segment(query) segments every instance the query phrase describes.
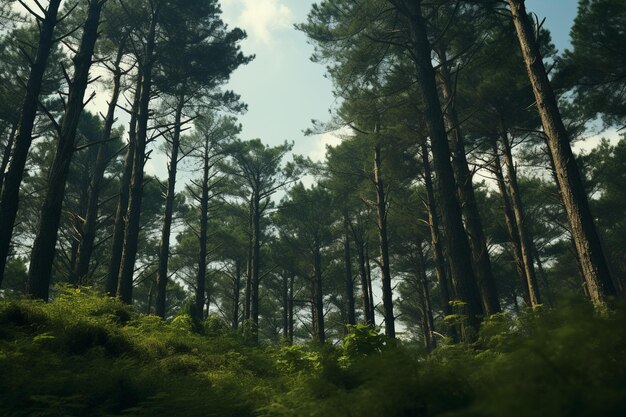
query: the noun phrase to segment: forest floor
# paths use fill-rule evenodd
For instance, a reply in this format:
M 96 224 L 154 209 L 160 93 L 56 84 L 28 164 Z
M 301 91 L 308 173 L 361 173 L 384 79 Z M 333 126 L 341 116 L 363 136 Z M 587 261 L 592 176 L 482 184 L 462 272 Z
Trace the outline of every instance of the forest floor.
M 308 345 L 252 347 L 215 318 L 200 324 L 183 315 L 166 322 L 154 316 L 144 316 L 117 301 L 81 291 L 68 291 L 48 304 L 24 300 L 0 300 L 0 415 L 4 417 L 113 416 L 187 417 L 204 416 L 347 416 L 370 417 L 419 416 L 551 416 L 624 416 L 626 405 L 626 309 L 623 305 L 607 314 L 599 314 L 582 302 L 555 310 L 529 312 L 516 319 L 505 314 L 486 320 L 476 345 L 446 345 L 429 354 L 408 343 L 393 343 L 370 329 L 357 325 L 341 343 L 319 347 Z

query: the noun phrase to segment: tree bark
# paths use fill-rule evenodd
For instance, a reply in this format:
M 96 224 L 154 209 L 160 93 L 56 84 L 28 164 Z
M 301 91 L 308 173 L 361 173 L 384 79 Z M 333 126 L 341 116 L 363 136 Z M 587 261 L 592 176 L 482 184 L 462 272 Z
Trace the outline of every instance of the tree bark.
M 107 0 L 91 0 L 88 7 L 87 16 L 83 29 L 80 47 L 73 59 L 74 63 L 74 75 L 70 88 L 66 111 L 61 124 L 57 148 L 48 179 L 44 201 L 40 216 L 38 232 L 34 240 L 28 277 L 27 293 L 32 297 L 47 300 L 49 296 L 49 290 L 58 232 L 61 216 L 66 183 L 75 146 L 75 138 L 80 117 L 84 106 L 83 99 L 89 80 L 89 74 L 99 27 L 101 10 Z
M 159 17 L 159 3 L 157 2 L 152 16 L 146 44 L 145 55 L 141 70 L 143 80 L 142 85 L 138 119 L 137 124 L 137 138 L 133 161 L 133 170 L 130 183 L 129 201 L 125 225 L 124 244 L 118 277 L 117 295 L 123 303 L 132 304 L 132 299 L 134 268 L 138 246 L 144 173 L 145 156 L 149 115 L 149 106 L 152 88 L 152 72 L 155 59 L 154 54 L 156 46 L 156 30 Z
M 436 348 L 436 341 L 433 336 L 434 336 L 435 329 L 433 313 L 430 300 L 430 294 L 428 284 L 429 284 L 426 272 L 425 261 L 423 251 L 420 242 L 420 246 L 418 249 L 418 278 L 420 283 L 425 329 L 426 350 L 431 351 Z
M 354 279 L 352 273 L 352 259 L 351 254 L 349 218 L 347 210 L 344 210 L 344 252 L 345 278 L 346 303 L 347 315 L 347 321 L 351 326 L 356 324 L 355 304 L 354 295 Z
M 462 340 L 473 341 L 477 334 L 483 312 L 482 303 L 472 265 L 473 263 L 471 251 L 464 228 L 460 206 L 457 199 L 456 184 L 452 167 L 450 151 L 436 84 L 436 76 L 431 59 L 432 48 L 429 42 L 421 9 L 421 1 L 415 1 L 405 6 L 409 9 L 409 26 L 417 77 L 425 109 L 425 119 L 431 141 L 431 148 L 433 155 L 433 166 L 436 173 L 438 199 L 444 231 L 444 241 L 450 264 L 450 273 L 457 297 L 463 304 L 460 312 L 468 318 L 462 327 Z
M 237 330 L 239 322 L 239 300 L 240 296 L 241 276 L 241 266 L 239 261 L 235 261 L 235 278 L 233 284 L 233 300 L 232 319 L 231 321 L 233 330 Z
M 524 0 L 507 0 L 535 97 L 538 110 L 556 173 L 558 185 L 567 215 L 589 295 L 593 302 L 599 305 L 605 305 L 609 298 L 617 294 L 595 225 L 580 173 L 570 146 L 568 134 L 562 120 L 555 95 L 550 85 L 532 25 L 525 8 Z
M 206 135 L 204 144 L 203 165 L 203 174 L 200 207 L 201 214 L 200 225 L 198 263 L 198 272 L 196 282 L 195 304 L 197 313 L 201 312 L 204 305 L 205 298 L 207 259 L 208 215 L 209 205 L 210 171 L 211 167 L 210 160 L 210 138 Z M 236 328 L 238 316 L 234 316 L 235 329 Z M 239 274 L 239 264 L 237 264 L 237 274 Z
M 314 340 L 320 344 L 325 344 L 324 312 L 323 305 L 322 278 L 322 269 L 321 254 L 318 242 L 316 242 L 313 249 L 314 265 L 314 272 L 312 285 L 313 295 L 313 309 L 314 313 L 313 317 L 314 321 Z
M 383 306 L 385 319 L 385 333 L 387 337 L 395 338 L 395 317 L 393 311 L 393 299 L 390 268 L 387 229 L 387 203 L 381 169 L 382 165 L 380 145 L 376 145 L 374 151 L 374 177 L 377 194 L 377 213 L 380 255 L 380 266 L 382 277 Z
M 289 302 L 288 306 L 289 322 L 288 338 L 289 344 L 293 344 L 294 338 L 294 286 L 295 276 L 291 274 L 289 284 Z
M 18 127 L 15 123 L 11 128 L 7 141 L 3 155 L 2 161 L 0 163 L 0 196 L 2 191 L 5 176 L 5 172 L 9 163 Z
M 36 56 L 31 66 L 25 92 L 25 96 L 22 103 L 18 131 L 16 136 L 9 166 L 5 177 L 0 200 L 0 286 L 3 280 L 7 259 L 9 255 L 12 237 L 19 204 L 19 193 L 29 150 L 32 142 L 32 134 L 37 113 L 44 74 L 46 69 L 48 60 L 54 43 L 54 29 L 57 23 L 58 10 L 62 0 L 50 0 L 44 17 L 40 24 L 40 31 Z
M 251 336 L 254 343 L 258 343 L 259 313 L 259 308 L 260 260 L 260 219 L 261 215 L 260 204 L 261 202 L 258 193 L 255 190 L 253 198 L 252 237 L 251 280 L 251 293 L 250 308 L 252 323 L 252 329 Z
M 281 285 L 282 309 L 282 331 L 284 340 L 288 340 L 289 334 L 289 277 L 287 274 L 283 273 Z
M 177 168 L 179 160 L 180 137 L 182 128 L 181 121 L 185 98 L 183 93 L 178 97 L 178 101 L 175 113 L 174 128 L 171 145 L 172 146 L 168 168 L 168 176 L 167 191 L 162 226 L 159 254 L 157 277 L 156 312 L 156 316 L 165 317 L 166 307 L 166 294 L 167 290 L 169 253 L 171 229 L 173 218 L 174 204 L 176 193 L 175 189 L 176 185 Z M 196 309 L 196 313 L 200 314 L 202 310 Z M 200 285 L 200 279 L 197 284 Z M 196 307 L 201 306 L 198 303 Z M 198 291 L 200 294 L 200 287 Z
M 428 215 L 428 219 L 435 270 L 439 286 L 441 300 L 444 317 L 450 316 L 454 313 L 450 304 L 452 299 L 446 271 L 446 264 L 440 240 L 440 230 L 436 204 L 429 157 L 426 142 L 422 140 L 421 149 L 421 153 L 424 172 L 424 181 L 426 192 L 426 202 Z M 458 338 L 455 328 L 451 326 L 449 329 L 452 339 L 456 342 Z
M 137 76 L 136 87 L 133 102 L 130 113 L 131 117 L 129 125 L 129 142 L 125 157 L 125 161 L 122 175 L 120 179 L 120 187 L 112 237 L 110 259 L 105 285 L 105 293 L 113 298 L 117 294 L 118 278 L 122 257 L 125 232 L 125 220 L 127 213 L 130 194 L 130 183 L 132 175 L 137 136 L 137 122 L 141 96 L 141 88 L 143 80 L 140 72 Z
M 512 207 L 520 245 L 521 258 L 524 268 L 527 284 L 530 306 L 534 307 L 541 304 L 541 300 L 533 263 L 532 254 L 532 243 L 528 235 L 525 220 L 521 198 L 519 192 L 516 169 L 513 160 L 511 147 L 508 136 L 505 131 L 502 138 L 504 150 L 505 165 L 507 173 L 509 194 L 511 198 Z
M 366 266 L 365 261 L 365 243 L 357 241 L 356 244 L 359 261 L 359 270 L 361 289 L 361 295 L 365 324 L 369 324 L 373 325 L 374 322 L 371 316 L 371 302 L 368 284 L 368 279 Z
M 376 311 L 373 294 L 372 284 L 371 263 L 370 264 L 369 247 L 367 243 L 366 243 L 364 248 L 365 262 L 367 283 L 367 287 L 369 296 L 370 304 L 370 316 L 372 325 L 376 326 Z
M 122 72 L 120 66 L 124 54 L 125 46 L 122 42 L 118 47 L 116 58 L 114 63 L 113 78 L 113 88 L 104 122 L 103 130 L 101 139 L 102 143 L 98 147 L 98 152 L 89 188 L 89 196 L 87 206 L 87 211 L 81 229 L 81 239 L 79 247 L 76 265 L 72 272 L 72 278 L 75 282 L 79 282 L 87 276 L 96 236 L 98 217 L 99 201 L 104 175 L 110 159 L 107 142 L 111 139 L 111 133 L 113 125 L 115 121 L 115 112 L 121 89 L 121 80 Z
M 521 247 L 518 230 L 509 195 L 503 173 L 497 143 L 494 143 L 494 156 L 493 171 L 496 178 L 496 182 L 498 186 L 500 197 L 503 207 L 505 222 L 507 229 L 507 233 L 512 246 L 512 253 L 522 292 L 525 302 L 528 306 L 532 305 L 529 292 L 528 281 L 522 257 Z
M 456 105 L 452 87 L 451 75 L 446 58 L 445 52 L 438 52 L 439 57 L 443 61 L 440 67 L 442 96 L 446 103 L 446 115 L 451 132 L 450 139 L 452 154 L 452 165 L 454 170 L 461 207 L 469 239 L 474 268 L 482 300 L 484 312 L 487 316 L 501 312 L 500 302 L 485 237 L 472 182 L 472 173 L 470 172 L 465 151 L 465 142 L 456 109 Z

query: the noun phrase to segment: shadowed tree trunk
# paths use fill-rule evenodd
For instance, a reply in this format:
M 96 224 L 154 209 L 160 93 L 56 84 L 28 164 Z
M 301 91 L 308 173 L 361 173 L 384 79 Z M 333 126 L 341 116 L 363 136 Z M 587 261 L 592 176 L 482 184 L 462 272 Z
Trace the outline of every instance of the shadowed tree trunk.
M 252 233 L 251 283 L 250 281 L 251 289 L 250 313 L 252 321 L 252 329 L 251 336 L 254 343 L 258 342 L 259 308 L 260 254 L 260 232 L 261 234 L 260 223 L 261 211 L 260 206 L 261 202 L 258 193 L 254 192 L 253 200 Z
M 365 262 L 365 244 L 357 240 L 356 236 L 355 236 L 357 252 L 358 256 L 359 264 L 359 271 L 361 291 L 361 297 L 364 316 L 364 320 L 366 324 L 375 324 L 371 315 L 371 300 L 369 292 L 367 271 Z
M 456 110 L 455 101 L 452 85 L 451 76 L 446 58 L 445 52 L 439 52 L 440 59 L 444 61 L 440 67 L 442 97 L 446 103 L 446 117 L 451 130 L 450 139 L 450 144 L 453 156 L 452 163 L 457 183 L 458 193 L 470 243 L 474 265 L 474 269 L 482 299 L 485 314 L 490 315 L 500 312 L 501 308 L 489 254 L 472 182 L 472 174 L 469 169 L 465 151 L 464 138 Z
M 252 280 L 252 267 L 253 245 L 253 234 L 252 230 L 253 226 L 253 208 L 252 197 L 249 203 L 248 235 L 248 248 L 247 261 L 246 280 L 244 310 L 244 318 L 247 322 L 251 317 L 251 302 Z
M 0 199 L 0 285 L 2 284 L 7 260 L 9 254 L 12 237 L 19 204 L 19 193 L 29 150 L 32 142 L 32 134 L 37 113 L 44 74 L 50 54 L 54 44 L 53 32 L 57 22 L 58 11 L 62 0 L 50 0 L 44 18 L 39 24 L 40 30 L 36 55 L 31 67 L 24 98 L 21 104 L 20 118 L 9 165 L 5 176 Z
M 132 304 L 133 281 L 135 262 L 138 246 L 142 198 L 146 146 L 149 115 L 149 108 L 152 86 L 152 72 L 155 60 L 154 55 L 156 43 L 156 31 L 159 14 L 159 3 L 157 3 L 152 13 L 150 28 L 148 33 L 144 60 L 141 64 L 142 82 L 141 95 L 137 123 L 137 134 L 133 162 L 133 169 L 130 182 L 129 199 L 125 225 L 124 243 L 118 278 L 117 296 L 125 303 Z
M 233 305 L 231 321 L 233 330 L 237 330 L 239 322 L 239 310 L 241 279 L 241 265 L 239 261 L 235 261 L 235 275 L 233 283 Z
M 428 284 L 429 284 L 427 275 L 423 250 L 420 243 L 418 250 L 418 262 L 417 269 L 420 286 L 425 329 L 424 330 L 427 350 L 431 351 L 436 348 L 436 340 L 434 339 L 435 329 L 433 313 L 430 300 L 430 294 Z
M 7 141 L 3 155 L 2 161 L 0 163 L 0 196 L 2 190 L 5 176 L 5 172 L 9 163 L 11 154 L 13 150 L 13 147 L 17 130 L 17 124 L 13 124 L 11 128 Z
M 410 37 L 417 78 L 425 112 L 425 119 L 431 142 L 434 170 L 436 174 L 437 185 L 436 189 L 444 232 L 444 241 L 450 265 L 450 273 L 457 298 L 463 303 L 461 313 L 468 318 L 462 327 L 462 340 L 471 342 L 476 336 L 483 313 L 482 303 L 472 265 L 472 255 L 463 224 L 461 209 L 457 198 L 455 177 L 450 160 L 451 158 L 447 135 L 437 89 L 436 76 L 431 59 L 432 48 L 429 42 L 421 9 L 421 1 L 391 1 L 397 8 L 405 13 L 408 18 Z
M 295 276 L 291 274 L 289 284 L 289 302 L 288 309 L 289 319 L 288 317 L 289 322 L 288 337 L 289 344 L 293 344 L 294 336 L 294 286 Z
M 610 297 L 617 294 L 594 222 L 578 167 L 569 142 L 568 134 L 562 120 L 555 95 L 550 85 L 532 25 L 523 0 L 507 0 L 536 101 L 537 108 L 540 116 L 548 147 L 555 170 L 557 182 L 570 225 L 572 235 L 589 295 L 593 302 L 601 305 L 606 303 Z
M 421 147 L 421 154 L 424 172 L 424 181 L 426 192 L 426 201 L 430 234 L 431 238 L 431 245 L 435 267 L 435 272 L 437 277 L 444 316 L 451 316 L 453 312 L 450 302 L 452 299 L 446 271 L 445 259 L 440 242 L 439 219 L 437 214 L 435 196 L 429 157 L 426 142 L 422 140 Z M 459 339 L 454 326 L 449 328 L 450 335 L 455 342 Z
M 105 291 L 109 296 L 114 297 L 117 293 L 118 279 L 122 256 L 125 232 L 125 220 L 128 208 L 128 204 L 130 193 L 130 183 L 132 174 L 136 144 L 137 133 L 136 129 L 141 96 L 142 77 L 141 73 L 137 75 L 136 86 L 133 102 L 130 113 L 131 117 L 129 125 L 129 142 L 125 157 L 125 161 L 123 171 L 120 180 L 120 189 L 112 236 L 111 249 L 111 255 L 105 285 Z
M 120 67 L 121 61 L 123 57 L 126 43 L 122 42 L 119 46 L 114 64 L 113 77 L 113 88 L 106 115 L 104 121 L 101 143 L 98 147 L 98 152 L 89 188 L 89 195 L 86 214 L 81 229 L 81 237 L 76 264 L 72 274 L 72 278 L 74 282 L 79 282 L 87 276 L 95 241 L 98 219 L 99 199 L 105 172 L 110 159 L 107 142 L 111 139 L 111 133 L 113 125 L 115 121 L 115 112 L 121 89 L 121 81 L 122 71 Z
M 177 168 L 179 160 L 180 137 L 182 127 L 181 122 L 183 109 L 185 101 L 184 94 L 178 97 L 177 107 L 175 111 L 174 128 L 171 144 L 171 149 L 170 160 L 168 166 L 168 175 L 167 190 L 159 252 L 157 279 L 156 314 L 161 317 L 165 317 L 166 307 L 166 296 L 168 276 L 168 268 L 170 239 L 173 216 L 174 204 L 176 193 L 175 189 L 176 185 Z M 198 303 L 195 310 L 198 314 L 202 312 Z M 204 293 L 204 291 L 200 292 L 200 279 L 198 279 L 198 293 Z M 205 266 L 202 270 L 207 270 Z M 204 209 L 202 215 L 205 215 Z M 199 268 L 199 276 L 201 271 Z
M 390 268 L 387 229 L 387 203 L 381 171 L 382 163 L 380 145 L 376 145 L 374 151 L 374 178 L 377 194 L 377 213 L 379 241 L 380 255 L 380 266 L 382 277 L 383 306 L 385 319 L 385 335 L 391 338 L 395 338 L 395 319 L 393 311 L 393 299 Z
M 316 341 L 321 344 L 325 343 L 324 313 L 323 304 L 322 279 L 322 268 L 321 253 L 319 245 L 316 241 L 313 248 L 314 266 L 314 273 L 312 281 L 313 303 L 313 309 L 314 313 L 313 317 L 314 321 L 314 337 Z
M 372 325 L 376 325 L 376 311 L 373 294 L 372 283 L 371 266 L 369 252 L 369 246 L 366 242 L 364 249 L 366 273 L 368 293 L 370 302 L 370 316 Z
M 512 253 L 516 269 L 522 290 L 524 300 L 527 305 L 532 306 L 528 286 L 528 280 L 523 262 L 518 230 L 510 199 L 508 193 L 502 169 L 497 143 L 494 141 L 494 155 L 493 172 L 496 178 L 496 182 L 498 186 L 500 197 L 503 207 L 505 222 L 507 229 L 507 233 L 512 245 Z
M 288 340 L 289 334 L 289 276 L 283 272 L 281 285 L 282 311 L 282 334 L 284 340 Z
M 84 106 L 83 99 L 89 80 L 89 74 L 99 27 L 101 10 L 107 0 L 90 0 L 79 49 L 73 59 L 74 63 L 74 75 L 70 87 L 69 96 L 64 116 L 59 131 L 59 138 L 55 155 L 49 175 L 43 205 L 41 211 L 38 230 L 33 245 L 29 270 L 27 292 L 32 297 L 47 300 L 49 295 L 49 288 L 61 215 L 66 183 L 75 146 L 76 133 L 80 117 Z
M 344 252 L 345 278 L 346 304 L 347 314 L 347 322 L 351 325 L 356 325 L 356 323 L 354 292 L 354 282 L 352 272 L 351 245 L 350 247 L 350 230 L 348 213 L 346 208 L 344 211 Z
M 532 243 L 528 235 L 525 220 L 521 198 L 519 192 L 516 169 L 513 160 L 511 147 L 508 136 L 505 132 L 502 137 L 506 170 L 508 179 L 508 188 L 511 199 L 511 204 L 517 228 L 518 238 L 520 246 L 520 252 L 526 278 L 530 304 L 533 307 L 541 304 L 540 295 L 535 273 L 532 257 Z

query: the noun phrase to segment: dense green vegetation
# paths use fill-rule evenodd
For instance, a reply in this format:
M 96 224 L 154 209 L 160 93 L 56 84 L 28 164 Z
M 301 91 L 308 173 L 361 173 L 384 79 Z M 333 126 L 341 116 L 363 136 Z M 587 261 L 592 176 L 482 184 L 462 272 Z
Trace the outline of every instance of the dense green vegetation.
M 247 110 L 244 96 L 227 89 L 232 74 L 255 59 L 240 49 L 247 32 L 224 22 L 219 0 L 142 0 L 28 1 L 0 0 L 0 416 L 259 416 L 380 417 L 623 416 L 626 409 L 626 193 L 626 58 L 626 7 L 623 0 L 580 0 L 571 33 L 571 50 L 557 51 L 547 30 L 521 0 L 319 0 L 294 28 L 313 45 L 312 61 L 324 65 L 335 96 L 328 120 L 312 121 L 308 134 L 333 133 L 338 140 L 319 162 L 293 153 L 295 142 L 244 137 L 237 116 Z
M 233 416 L 495 416 L 621 416 L 626 405 L 626 309 L 622 306 L 605 315 L 595 313 L 590 305 L 581 302 L 556 311 L 528 311 L 515 318 L 503 313 L 484 322 L 480 337 L 473 346 L 444 345 L 429 355 L 413 344 L 395 342 L 365 325 L 353 326 L 343 342 L 318 348 L 312 345 L 276 346 L 249 346 L 220 319 L 213 316 L 201 323 L 182 313 L 169 321 L 139 313 L 116 300 L 96 296 L 89 291 L 65 290 L 50 304 L 29 300 L 4 301 L 0 306 L 0 413 L 4 416 Z

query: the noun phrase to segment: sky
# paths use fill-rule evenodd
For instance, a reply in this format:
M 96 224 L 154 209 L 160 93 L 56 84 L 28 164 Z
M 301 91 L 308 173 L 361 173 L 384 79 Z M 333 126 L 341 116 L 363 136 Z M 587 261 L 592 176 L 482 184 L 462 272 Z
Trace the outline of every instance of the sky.
M 222 0 L 223 17 L 227 24 L 245 29 L 249 37 L 243 44 L 244 53 L 256 55 L 256 59 L 246 66 L 238 69 L 233 75 L 228 87 L 242 96 L 242 100 L 248 104 L 248 112 L 238 118 L 243 126 L 242 139 L 260 138 L 265 143 L 276 145 L 286 140 L 295 142 L 294 152 L 306 155 L 318 160 L 324 158 L 325 144 L 338 144 L 338 139 L 331 134 L 306 137 L 302 132 L 311 126 L 311 119 L 326 121 L 330 118 L 329 110 L 335 103 L 330 80 L 326 79 L 323 65 L 311 62 L 310 57 L 313 51 L 304 34 L 294 29 L 293 24 L 305 22 L 308 11 L 314 2 L 306 0 Z M 550 30 L 557 49 L 561 51 L 569 46 L 569 32 L 577 11 L 577 0 L 526 0 L 528 10 L 536 13 L 540 21 L 545 17 L 544 27 Z

